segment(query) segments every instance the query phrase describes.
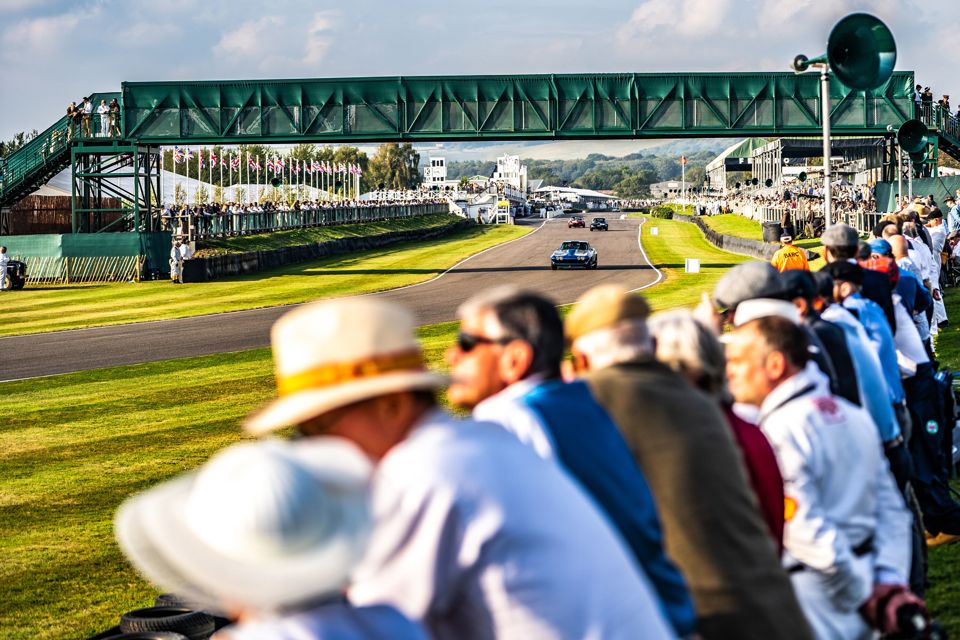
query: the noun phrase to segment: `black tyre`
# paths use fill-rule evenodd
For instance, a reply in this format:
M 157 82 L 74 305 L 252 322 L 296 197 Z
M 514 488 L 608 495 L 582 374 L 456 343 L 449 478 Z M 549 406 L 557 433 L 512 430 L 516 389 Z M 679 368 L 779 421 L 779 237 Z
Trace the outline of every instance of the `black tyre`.
M 551 269 L 555 271 L 558 269 L 557 265 L 553 264 L 551 264 Z
M 155 631 L 153 632 L 142 632 L 126 633 L 110 636 L 104 640 L 189 640 L 189 638 L 179 633 L 166 631 Z
M 154 603 L 154 607 L 177 607 L 184 608 L 196 611 L 203 611 L 209 614 L 213 618 L 216 630 L 218 631 L 222 628 L 231 624 L 229 619 L 219 616 L 204 610 L 204 605 L 184 597 L 176 594 L 167 593 L 158 595 Z
M 26 281 L 25 279 L 19 279 L 14 281 L 12 285 L 12 289 L 16 290 L 20 290 L 24 288 Z
M 215 621 L 209 614 L 184 607 L 175 607 L 163 606 L 135 610 L 123 615 L 120 621 L 120 628 L 124 633 L 170 631 L 184 635 L 190 640 L 206 640 L 215 630 Z

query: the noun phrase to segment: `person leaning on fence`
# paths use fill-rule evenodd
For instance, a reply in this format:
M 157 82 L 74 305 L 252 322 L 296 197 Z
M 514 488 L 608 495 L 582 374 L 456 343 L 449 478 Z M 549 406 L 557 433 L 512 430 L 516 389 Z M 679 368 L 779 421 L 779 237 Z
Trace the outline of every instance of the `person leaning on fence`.
M 660 639 L 673 637 L 646 579 L 637 570 L 623 542 L 585 494 L 559 466 L 543 460 L 497 425 L 455 419 L 438 406 L 436 394 L 449 380 L 428 370 L 415 336 L 415 317 L 400 306 L 374 298 L 350 298 L 306 305 L 284 315 L 271 329 L 279 398 L 246 420 L 246 431 L 259 436 L 287 426 L 296 426 L 304 441 L 331 436 L 352 441 L 375 463 L 372 487 L 373 529 L 367 555 L 356 569 L 346 595 L 353 606 L 392 605 L 415 622 L 423 624 L 435 640 L 562 638 Z M 478 345 L 489 350 L 492 341 Z
M 170 266 L 170 272 L 171 282 L 175 284 L 182 284 L 182 274 L 183 258 L 181 250 L 182 241 L 178 238 L 177 238 L 171 250 L 169 262 Z
M 7 275 L 8 264 L 10 259 L 7 253 L 7 246 L 0 246 L 0 291 L 5 290 L 10 282 L 10 278 Z
M 72 139 L 75 135 L 76 131 L 78 108 L 75 102 L 71 102 L 68 106 L 66 112 L 68 132 L 68 138 Z
M 97 112 L 100 117 L 100 130 L 97 137 L 105 137 L 109 135 L 110 121 L 110 114 L 109 116 L 110 109 L 105 99 L 102 99 L 99 106 L 97 108 Z

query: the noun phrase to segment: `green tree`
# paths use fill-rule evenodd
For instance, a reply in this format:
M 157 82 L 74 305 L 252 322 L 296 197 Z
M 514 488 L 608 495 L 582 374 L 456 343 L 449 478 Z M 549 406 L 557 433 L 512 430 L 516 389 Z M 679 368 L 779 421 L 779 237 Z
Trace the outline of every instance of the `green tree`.
M 388 143 L 380 146 L 374 156 L 370 159 L 367 172 L 369 184 L 377 188 L 382 184 L 384 189 L 394 189 L 398 190 L 415 188 L 420 184 L 419 164 L 420 156 L 410 143 Z

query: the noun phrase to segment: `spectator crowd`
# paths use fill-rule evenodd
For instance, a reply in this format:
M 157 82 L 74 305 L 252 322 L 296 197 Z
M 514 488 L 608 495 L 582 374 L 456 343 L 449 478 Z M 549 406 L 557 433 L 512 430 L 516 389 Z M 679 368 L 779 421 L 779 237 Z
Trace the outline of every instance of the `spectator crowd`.
M 459 332 L 445 353 L 449 376 L 428 369 L 411 312 L 382 298 L 360 297 L 313 303 L 286 313 L 271 331 L 278 397 L 246 420 L 246 432 L 263 440 L 230 446 L 195 471 L 128 499 L 116 516 L 116 536 L 133 565 L 160 586 L 237 622 L 218 631 L 217 638 L 554 638 L 853 639 L 934 636 L 923 598 L 927 585 L 926 548 L 960 540 L 960 508 L 949 488 L 954 410 L 950 377 L 939 371 L 931 335 L 948 323 L 939 274 L 948 231 L 940 211 L 917 202 L 879 224 L 868 242 L 847 224 L 830 225 L 822 236 L 826 265 L 820 272 L 748 262 L 730 270 L 696 309 L 653 313 L 644 297 L 611 283 L 587 291 L 563 320 L 552 299 L 509 286 L 477 293 L 459 308 Z M 438 400 L 444 388 L 448 404 L 470 415 L 456 418 Z M 287 427 L 297 435 L 289 439 L 265 437 Z M 960 223 L 955 205 L 947 217 Z

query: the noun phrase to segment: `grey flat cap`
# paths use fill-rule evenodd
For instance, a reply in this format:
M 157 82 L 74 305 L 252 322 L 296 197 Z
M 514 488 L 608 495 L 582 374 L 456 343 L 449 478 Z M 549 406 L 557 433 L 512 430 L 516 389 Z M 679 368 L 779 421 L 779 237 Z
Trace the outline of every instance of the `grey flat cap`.
M 784 285 L 777 270 L 768 263 L 762 262 L 747 262 L 739 265 L 729 270 L 720 280 L 717 284 L 714 291 L 714 300 L 719 307 L 726 309 L 733 309 L 743 301 L 758 298 L 766 298 L 785 299 Z
M 859 242 L 859 235 L 853 227 L 844 223 L 836 223 L 825 230 L 821 238 L 822 244 L 828 247 L 856 247 Z

